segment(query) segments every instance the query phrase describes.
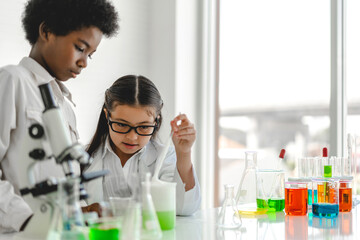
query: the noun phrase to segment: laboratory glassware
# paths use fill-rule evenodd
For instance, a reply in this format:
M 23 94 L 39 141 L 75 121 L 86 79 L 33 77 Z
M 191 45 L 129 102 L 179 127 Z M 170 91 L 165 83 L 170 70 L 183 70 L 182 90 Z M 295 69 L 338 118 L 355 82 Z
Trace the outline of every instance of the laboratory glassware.
M 336 217 L 339 212 L 339 180 L 332 178 L 314 178 L 312 182 L 313 188 L 313 197 L 314 201 L 312 207 L 312 211 L 315 216 L 326 217 Z M 315 201 L 315 197 L 316 199 L 318 201 Z M 326 175 L 326 168 L 325 173 Z
M 223 187 L 225 187 L 225 199 L 223 204 L 219 212 L 218 217 L 218 226 L 222 228 L 227 228 L 231 229 L 233 228 L 237 228 L 242 225 L 241 224 L 241 220 L 238 209 L 237 208 L 234 196 L 234 186 L 230 184 L 227 184 Z
M 308 207 L 308 186 L 307 182 L 286 182 L 285 185 L 285 213 L 288 215 L 295 215 L 299 216 L 308 214 L 307 213 Z
M 100 218 L 89 222 L 89 240 L 100 240 L 104 239 L 111 240 L 117 240 L 122 239 L 122 229 L 121 222 L 118 218 L 114 217 L 102 217 Z
M 61 239 L 85 239 L 85 237 L 79 228 L 84 226 L 84 222 L 82 212 L 79 201 L 80 178 L 69 178 L 64 181 L 60 182 L 58 188 L 58 200 L 62 215 L 62 228 Z
M 257 152 L 253 151 L 246 151 L 245 154 L 245 168 L 243 172 L 236 196 L 236 202 L 240 211 L 257 211 L 256 198 L 256 170 Z
M 259 169 L 256 173 L 257 177 L 256 198 L 258 208 L 267 209 L 270 211 L 281 211 L 284 209 L 285 205 L 284 186 L 285 172 L 281 170 Z
M 153 201 L 152 196 L 150 193 L 150 179 L 151 175 L 150 173 L 146 173 L 145 183 L 144 181 L 142 184 L 142 225 L 141 238 L 144 239 L 161 239 L 162 235 L 158 218 L 155 209 Z
M 349 178 L 342 177 L 339 181 L 340 186 L 339 189 L 339 211 L 342 212 L 350 212 L 352 209 L 352 177 L 347 177 Z

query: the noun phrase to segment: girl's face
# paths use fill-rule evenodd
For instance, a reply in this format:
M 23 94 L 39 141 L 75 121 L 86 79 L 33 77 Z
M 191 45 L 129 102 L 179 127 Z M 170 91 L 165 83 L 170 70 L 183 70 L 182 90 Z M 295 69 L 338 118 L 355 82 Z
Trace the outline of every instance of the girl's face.
M 118 123 L 118 126 L 124 126 L 124 124 L 128 125 L 132 127 L 145 126 L 155 126 L 155 108 L 151 107 L 134 106 L 124 105 L 117 105 L 109 114 L 110 120 L 117 123 L 113 123 L 113 129 Z M 133 128 L 130 132 L 124 134 L 122 133 L 114 132 L 109 125 L 109 135 L 113 143 L 112 147 L 114 151 L 123 161 L 128 159 L 147 144 L 151 138 L 151 136 L 142 136 L 137 134 Z M 106 115 L 107 115 L 106 110 L 104 110 Z

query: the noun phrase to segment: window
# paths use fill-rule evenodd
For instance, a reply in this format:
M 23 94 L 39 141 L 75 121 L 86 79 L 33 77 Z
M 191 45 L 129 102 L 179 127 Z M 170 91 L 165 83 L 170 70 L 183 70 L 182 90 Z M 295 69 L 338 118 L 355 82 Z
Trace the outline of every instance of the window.
M 296 162 L 298 157 L 305 156 L 320 156 L 322 147 L 329 147 L 329 135 L 330 119 L 329 114 L 331 81 L 330 80 L 330 1 L 324 1 L 300 0 L 296 1 L 278 0 L 269 1 L 265 0 L 228 0 L 220 2 L 220 24 L 219 95 L 220 114 L 219 161 L 219 200 L 223 199 L 223 184 L 230 183 L 238 186 L 244 166 L 244 152 L 249 149 L 258 150 L 258 168 L 270 168 L 278 158 L 281 149 L 286 148 L 286 154 L 284 167 L 289 175 L 296 175 Z

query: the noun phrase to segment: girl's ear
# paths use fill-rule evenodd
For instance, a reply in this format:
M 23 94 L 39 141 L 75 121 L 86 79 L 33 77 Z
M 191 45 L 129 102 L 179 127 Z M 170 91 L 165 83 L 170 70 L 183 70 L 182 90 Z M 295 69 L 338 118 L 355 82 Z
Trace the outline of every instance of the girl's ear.
M 108 120 L 108 112 L 106 108 L 103 109 L 103 110 L 105 114 L 106 119 Z
M 155 120 L 155 121 L 158 126 L 160 119 L 160 115 L 158 115 Z

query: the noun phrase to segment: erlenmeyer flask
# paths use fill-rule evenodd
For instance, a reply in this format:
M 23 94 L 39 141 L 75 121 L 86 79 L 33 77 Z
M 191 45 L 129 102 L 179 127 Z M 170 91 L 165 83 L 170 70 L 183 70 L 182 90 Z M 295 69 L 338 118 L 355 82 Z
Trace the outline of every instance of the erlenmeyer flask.
M 238 209 L 242 213 L 246 213 L 257 212 L 256 193 L 256 171 L 257 151 L 245 151 L 245 168 L 243 172 L 236 197 L 236 201 Z
M 218 226 L 222 228 L 230 228 L 228 229 L 238 228 L 241 224 L 241 220 L 236 204 L 234 197 L 234 186 L 230 184 L 226 184 L 225 187 L 225 199 L 222 207 L 220 210 L 218 217 Z
M 145 182 L 142 183 L 142 224 L 141 239 L 161 239 L 162 237 L 162 233 L 157 215 L 154 206 L 151 194 L 150 193 L 150 181 L 151 175 L 152 174 L 148 173 L 146 175 Z

